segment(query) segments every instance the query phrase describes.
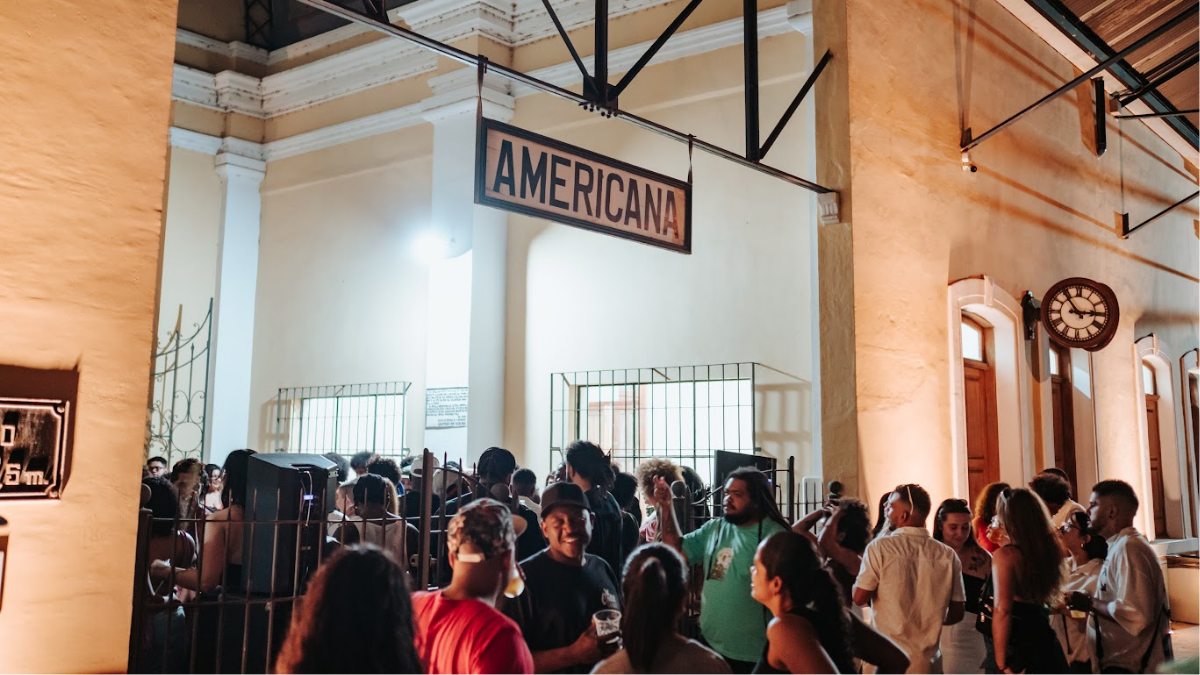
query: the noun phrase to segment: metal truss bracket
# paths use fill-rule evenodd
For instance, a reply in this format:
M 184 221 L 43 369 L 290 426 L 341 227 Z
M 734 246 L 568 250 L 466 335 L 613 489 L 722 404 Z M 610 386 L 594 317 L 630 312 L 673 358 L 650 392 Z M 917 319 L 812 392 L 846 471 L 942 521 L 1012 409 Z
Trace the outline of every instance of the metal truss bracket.
M 1200 5 L 1192 5 L 1173 18 L 1149 33 L 1113 55 L 1101 61 L 1096 66 L 1067 83 L 1015 114 L 978 137 L 972 137 L 970 129 L 964 130 L 960 146 L 961 151 L 968 151 L 990 138 L 1033 111 L 1069 92 L 1079 85 L 1098 76 L 1132 54 L 1186 22 L 1194 19 L 1200 9 Z
M 1171 205 L 1139 224 L 1132 227 L 1129 226 L 1129 213 L 1121 213 L 1122 223 L 1122 237 L 1126 239 L 1135 231 L 1159 219 L 1174 209 L 1195 199 L 1200 195 L 1200 191 L 1196 191 L 1190 195 Z
M 592 95 L 581 95 L 514 69 L 490 62 L 486 69 L 497 75 L 576 104 L 589 110 L 599 110 L 606 116 L 620 119 L 703 151 L 820 194 L 834 193 L 831 189 L 788 172 L 762 163 L 757 156 L 757 141 L 750 146 L 754 151 L 744 156 L 725 148 L 618 108 L 612 87 L 607 82 L 607 14 L 608 0 L 596 0 L 597 18 L 597 41 L 594 71 L 589 79 L 596 85 Z M 482 56 L 470 53 L 378 18 L 345 7 L 332 0 L 298 0 L 304 4 L 320 9 L 330 14 L 420 46 L 444 57 L 474 67 L 479 67 Z M 757 13 L 755 0 L 744 0 L 744 10 L 756 10 L 747 15 L 746 32 L 754 41 L 746 51 L 752 53 L 755 66 L 757 61 Z M 757 71 L 755 67 L 755 78 L 745 84 L 747 90 L 753 89 L 753 97 L 747 92 L 747 102 L 754 101 L 754 125 L 747 125 L 748 139 L 752 128 L 757 140 Z M 669 27 L 656 43 L 665 42 L 673 28 Z M 675 28 L 684 21 L 678 17 L 672 24 Z M 692 9 L 701 0 L 692 0 L 688 7 Z M 582 60 L 576 60 L 583 73 Z M 653 55 L 643 57 L 647 63 Z M 686 6 L 683 13 L 690 13 Z

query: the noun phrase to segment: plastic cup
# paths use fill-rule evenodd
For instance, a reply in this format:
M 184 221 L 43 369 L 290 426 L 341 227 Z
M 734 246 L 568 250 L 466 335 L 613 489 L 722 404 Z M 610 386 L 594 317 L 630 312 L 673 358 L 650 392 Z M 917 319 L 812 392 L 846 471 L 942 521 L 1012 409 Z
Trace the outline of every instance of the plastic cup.
M 594 613 L 593 618 L 598 637 L 602 638 L 619 633 L 620 629 L 621 615 L 621 611 L 610 609 L 604 609 Z

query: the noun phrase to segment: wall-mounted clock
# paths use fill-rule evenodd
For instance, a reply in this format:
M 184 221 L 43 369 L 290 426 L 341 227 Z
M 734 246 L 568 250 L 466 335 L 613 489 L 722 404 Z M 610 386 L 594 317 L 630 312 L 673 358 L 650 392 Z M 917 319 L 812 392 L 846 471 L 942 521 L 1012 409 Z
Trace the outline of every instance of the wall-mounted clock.
M 1041 304 L 1042 321 L 1052 340 L 1065 347 L 1096 351 L 1103 348 L 1112 340 L 1118 326 L 1119 308 L 1116 295 L 1107 285 L 1085 278 L 1075 277 L 1063 280 L 1053 285 L 1046 293 Z

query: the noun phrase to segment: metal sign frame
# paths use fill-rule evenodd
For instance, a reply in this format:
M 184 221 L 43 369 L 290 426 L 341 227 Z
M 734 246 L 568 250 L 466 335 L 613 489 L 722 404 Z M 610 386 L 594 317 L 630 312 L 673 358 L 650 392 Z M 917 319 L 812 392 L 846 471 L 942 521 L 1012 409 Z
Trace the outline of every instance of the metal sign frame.
M 475 203 L 548 220 L 685 254 L 691 254 L 692 238 L 692 191 L 690 183 L 674 178 L 551 138 L 494 120 L 483 118 L 479 124 L 476 150 Z M 673 245 L 661 239 L 642 235 L 623 227 L 601 225 L 582 218 L 566 216 L 559 211 L 537 208 L 487 195 L 487 142 L 489 131 L 497 131 L 600 165 L 609 166 L 634 175 L 644 177 L 682 191 L 685 200 L 678 213 L 683 225 L 681 232 L 683 242 L 679 245 Z
M 29 471 L 29 457 L 22 463 L 10 462 L 11 451 L 16 445 L 16 428 L 3 422 L 4 416 L 0 415 L 0 482 L 0 500 L 19 499 L 58 499 L 61 491 L 69 428 L 70 402 L 65 400 L 6 397 L 0 397 L 0 410 L 22 409 L 47 413 L 56 421 L 52 462 L 44 471 Z M 44 488 L 39 491 L 35 489 L 6 492 L 5 488 L 11 486 L 30 486 Z M 46 483 L 32 483 L 35 478 Z M 8 482 L 15 476 L 16 483 Z

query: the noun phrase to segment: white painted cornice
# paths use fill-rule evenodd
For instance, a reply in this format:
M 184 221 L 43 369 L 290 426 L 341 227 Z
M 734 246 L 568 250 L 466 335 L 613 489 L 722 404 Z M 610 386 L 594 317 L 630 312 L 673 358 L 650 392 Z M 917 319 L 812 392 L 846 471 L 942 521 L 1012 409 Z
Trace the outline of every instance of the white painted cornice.
M 223 138 L 171 126 L 169 130 L 169 144 L 173 147 L 190 150 L 212 155 L 222 154 L 235 155 L 259 162 L 267 162 L 266 145 L 233 137 L 227 137 Z
M 553 36 L 557 36 L 557 30 L 540 0 L 514 0 L 512 9 L 514 38 L 511 46 L 521 46 Z M 551 4 L 565 29 L 570 31 L 587 26 L 594 25 L 595 13 L 595 0 L 553 0 Z M 673 0 L 610 0 L 608 13 L 610 20 L 666 4 Z
M 505 46 L 513 46 L 514 38 L 512 0 L 477 0 L 465 3 L 461 0 L 420 0 L 397 8 L 397 16 L 414 31 L 430 38 L 446 42 L 450 42 L 469 37 L 484 36 Z
M 267 64 L 270 57 L 269 51 L 241 42 L 233 42 L 227 43 L 207 37 L 185 29 L 177 28 L 176 39 L 178 44 L 198 48 L 216 54 L 232 58 L 236 58 L 262 64 Z
M 786 4 L 787 19 L 789 24 L 792 28 L 808 37 L 812 37 L 813 31 L 812 0 L 791 0 Z
M 206 108 L 248 114 L 265 119 L 433 70 L 437 60 L 430 52 L 395 39 L 384 39 L 259 80 L 229 71 L 213 75 L 179 65 L 175 66 L 173 98 Z M 432 97 L 417 103 L 262 144 L 231 138 L 223 139 L 172 127 L 171 145 L 207 153 L 230 152 L 270 162 L 457 115 L 474 114 L 476 107 L 476 70 L 463 68 L 429 79 Z M 658 53 L 650 64 L 661 64 L 742 43 L 741 18 L 677 33 Z M 490 73 L 485 81 L 484 98 L 485 114 L 498 120 L 511 119 L 515 99 L 538 92 Z M 759 12 L 759 38 L 784 34 L 795 27 L 795 16 L 782 6 Z M 531 72 L 534 76 L 562 87 L 578 85 L 579 74 L 573 60 Z M 610 72 L 616 75 L 629 69 L 652 43 L 644 42 L 610 52 Z
M 437 64 L 437 56 L 425 49 L 397 39 L 383 39 L 342 52 L 338 56 L 318 60 L 262 79 L 263 111 L 270 117 L 296 111 L 382 85 L 410 78 L 434 70 Z
M 435 123 L 444 119 L 477 114 L 479 94 L 482 94 L 484 116 L 501 121 L 510 121 L 515 113 L 515 97 L 511 94 L 512 85 L 511 81 L 489 73 L 485 78 L 482 93 L 479 89 L 476 69 L 465 68 L 430 79 L 429 84 L 434 95 L 423 101 L 423 119 Z

